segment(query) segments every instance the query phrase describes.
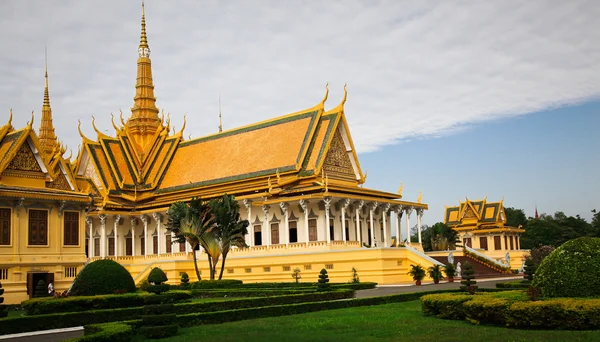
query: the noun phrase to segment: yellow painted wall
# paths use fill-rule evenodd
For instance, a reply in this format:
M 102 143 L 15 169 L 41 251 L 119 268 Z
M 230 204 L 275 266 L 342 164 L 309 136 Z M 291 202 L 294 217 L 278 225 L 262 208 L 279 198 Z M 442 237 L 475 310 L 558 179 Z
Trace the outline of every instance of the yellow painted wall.
M 64 215 L 59 214 L 60 204 L 49 202 L 33 202 L 25 201 L 22 206 L 3 201 L 0 207 L 11 208 L 11 244 L 7 246 L 0 246 L 0 269 L 8 270 L 7 279 L 0 280 L 5 291 L 4 296 L 6 304 L 16 304 L 29 298 L 26 292 L 27 274 L 31 272 L 36 273 L 53 273 L 55 290 L 62 291 L 67 290 L 74 278 L 65 275 L 65 267 L 76 267 L 78 271 L 86 261 L 85 250 L 85 215 L 81 208 L 65 206 L 64 211 L 75 211 L 79 213 L 79 245 L 69 246 L 64 246 Z M 29 226 L 28 219 L 28 212 L 33 209 L 48 211 L 48 244 L 43 246 L 29 246 L 28 241 Z

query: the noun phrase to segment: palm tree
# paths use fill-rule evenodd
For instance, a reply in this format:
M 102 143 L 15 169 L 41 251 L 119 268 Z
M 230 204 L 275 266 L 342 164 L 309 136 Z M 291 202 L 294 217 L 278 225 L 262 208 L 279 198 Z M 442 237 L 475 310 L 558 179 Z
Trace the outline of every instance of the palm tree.
M 248 220 L 241 220 L 239 212 L 239 204 L 233 195 L 224 194 L 221 198 L 215 199 L 209 202 L 213 212 L 217 229 L 215 230 L 219 240 L 222 257 L 221 268 L 218 280 L 222 279 L 225 264 L 227 256 L 230 250 L 231 246 L 240 247 L 247 247 L 244 237 L 248 233 L 248 229 L 249 224 Z M 214 264 L 215 269 L 216 271 L 216 264 Z
M 182 202 L 173 203 L 167 211 L 168 220 L 167 225 L 167 229 L 176 235 L 176 242 L 187 242 L 191 245 L 193 253 L 193 258 L 197 279 L 201 280 L 200 272 L 198 268 L 196 255 L 195 251 L 201 243 L 203 236 L 209 233 L 214 227 L 214 217 L 211 212 L 210 206 L 198 198 L 193 198 L 189 204 Z

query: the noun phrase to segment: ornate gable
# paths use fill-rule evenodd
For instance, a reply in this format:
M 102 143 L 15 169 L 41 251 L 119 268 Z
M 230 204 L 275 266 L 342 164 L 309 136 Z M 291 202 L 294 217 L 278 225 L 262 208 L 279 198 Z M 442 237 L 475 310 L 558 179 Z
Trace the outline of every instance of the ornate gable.
M 43 172 L 44 172 L 37 159 L 26 140 L 20 147 L 17 152 L 8 165 L 5 170 L 5 172 L 10 173 L 16 171 L 23 172 L 23 171 L 29 174 L 34 174 L 39 173 L 38 176 L 44 176 Z
M 323 165 L 323 169 L 330 178 L 348 178 L 356 181 L 356 177 L 349 153 L 347 149 L 339 129 L 334 132 L 335 133 L 328 152 Z
M 46 182 L 46 187 L 49 188 L 57 189 L 62 190 L 68 190 L 68 191 L 72 190 L 72 189 L 66 177 L 57 165 L 56 171 L 58 175 L 55 180 L 50 182 Z

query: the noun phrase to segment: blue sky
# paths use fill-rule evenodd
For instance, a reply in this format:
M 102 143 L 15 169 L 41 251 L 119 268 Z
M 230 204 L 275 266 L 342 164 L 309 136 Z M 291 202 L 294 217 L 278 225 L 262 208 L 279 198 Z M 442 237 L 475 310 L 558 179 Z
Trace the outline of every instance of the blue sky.
M 456 205 L 467 196 L 471 199 L 481 199 L 487 195 L 489 201 L 499 201 L 504 195 L 505 205 L 523 209 L 528 216 L 533 216 L 536 204 L 539 212 L 552 214 L 559 210 L 568 215 L 580 215 L 590 221 L 592 209 L 600 210 L 600 133 L 600 100 L 544 111 L 522 116 L 476 124 L 458 133 L 437 138 L 413 140 L 384 148 L 378 151 L 360 155 L 361 167 L 368 170 L 367 186 L 396 192 L 400 181 L 404 182 L 404 196 L 411 198 L 416 197 L 419 191 L 423 190 L 423 199 L 430 207 L 423 217 L 423 223 L 430 224 L 443 220 L 444 205 Z

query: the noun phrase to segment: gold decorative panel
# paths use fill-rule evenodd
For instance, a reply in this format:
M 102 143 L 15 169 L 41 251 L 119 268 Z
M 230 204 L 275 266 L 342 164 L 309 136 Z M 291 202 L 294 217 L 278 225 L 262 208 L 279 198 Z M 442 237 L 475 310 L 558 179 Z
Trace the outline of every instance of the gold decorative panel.
M 471 208 L 472 207 L 467 207 L 466 210 L 465 215 L 464 213 L 463 219 L 475 219 L 477 218 L 475 214 Z
M 50 182 L 46 182 L 46 187 L 49 188 L 57 189 L 62 190 L 72 190 L 70 185 L 64 174 L 60 171 L 58 176 L 54 181 Z
M 350 175 L 354 175 L 354 171 L 349 155 L 342 137 L 339 130 L 336 130 L 331 145 L 324 163 L 323 169 L 327 172 L 336 172 Z
M 25 142 L 20 148 L 15 156 L 11 161 L 5 170 L 29 171 L 38 172 L 43 172 L 28 144 Z
M 104 189 L 103 183 L 102 183 L 96 170 L 91 160 L 88 160 L 84 175 L 86 178 L 90 178 L 97 188 L 101 190 Z

